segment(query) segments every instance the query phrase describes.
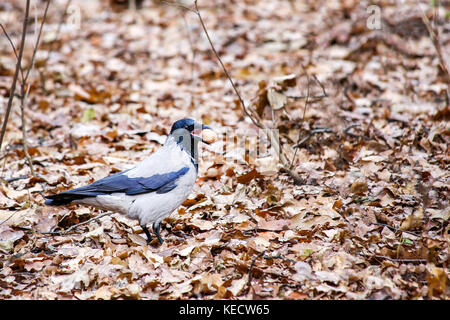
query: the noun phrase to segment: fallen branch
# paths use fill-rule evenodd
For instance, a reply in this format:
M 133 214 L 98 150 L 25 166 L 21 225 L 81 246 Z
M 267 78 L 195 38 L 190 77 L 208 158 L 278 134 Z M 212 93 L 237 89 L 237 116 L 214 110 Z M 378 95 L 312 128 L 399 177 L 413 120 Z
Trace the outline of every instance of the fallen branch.
M 113 214 L 115 212 L 105 212 L 107 213 L 103 213 L 98 216 L 95 217 L 88 220 L 74 225 L 65 230 L 64 231 L 62 234 L 66 234 L 72 230 L 82 225 L 84 225 L 96 220 L 97 220 L 105 216 Z

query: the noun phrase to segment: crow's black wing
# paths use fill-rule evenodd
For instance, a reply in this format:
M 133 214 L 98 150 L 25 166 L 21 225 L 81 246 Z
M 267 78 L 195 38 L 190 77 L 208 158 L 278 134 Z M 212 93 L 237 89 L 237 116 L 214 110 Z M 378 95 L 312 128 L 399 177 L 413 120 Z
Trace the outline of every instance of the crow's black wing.
M 150 192 L 165 193 L 173 190 L 176 186 L 176 180 L 188 172 L 189 168 L 184 166 L 180 170 L 162 174 L 156 174 L 149 177 L 137 177 L 131 178 L 126 175 L 127 170 L 99 180 L 91 184 L 78 188 L 62 192 L 54 195 L 48 196 L 45 204 L 50 205 L 62 205 L 67 204 L 74 200 L 77 200 L 89 197 L 93 197 L 101 195 L 106 195 L 114 193 L 124 193 L 128 195 L 136 195 Z

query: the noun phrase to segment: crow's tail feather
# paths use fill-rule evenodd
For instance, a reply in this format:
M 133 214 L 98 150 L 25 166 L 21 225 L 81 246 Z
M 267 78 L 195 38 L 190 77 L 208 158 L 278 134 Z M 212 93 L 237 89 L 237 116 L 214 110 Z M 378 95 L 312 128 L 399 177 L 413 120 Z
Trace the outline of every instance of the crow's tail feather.
M 73 199 L 55 198 L 53 199 L 46 199 L 44 203 L 45 203 L 45 205 L 53 206 L 57 206 L 66 205 L 72 202 Z
M 86 196 L 85 194 L 80 194 L 73 191 L 75 190 L 70 190 L 68 191 L 62 192 L 58 194 L 51 195 L 46 197 L 45 205 L 54 206 L 58 206 L 70 204 L 72 201 L 77 200 L 83 199 L 90 196 L 90 195 Z

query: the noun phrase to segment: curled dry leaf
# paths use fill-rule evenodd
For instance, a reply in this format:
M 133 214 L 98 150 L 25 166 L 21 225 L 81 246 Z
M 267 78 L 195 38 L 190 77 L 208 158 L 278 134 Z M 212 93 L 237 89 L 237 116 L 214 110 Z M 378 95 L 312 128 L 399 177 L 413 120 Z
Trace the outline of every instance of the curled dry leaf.
M 314 216 L 310 218 L 306 218 L 301 214 L 299 214 L 295 216 L 290 220 L 289 228 L 299 230 L 306 230 L 304 231 L 311 230 L 317 226 L 323 226 L 327 223 L 329 227 L 334 227 L 338 225 L 339 223 L 338 221 L 334 220 L 329 216 L 325 215 L 321 216 Z
M 272 220 L 268 221 L 264 220 L 260 220 L 258 223 L 258 228 L 260 229 L 272 231 L 279 231 L 287 229 L 287 227 L 291 224 L 291 220 L 283 219 L 279 219 L 281 220 Z
M 365 194 L 367 192 L 368 188 L 366 183 L 362 181 L 356 181 L 351 185 L 350 190 L 351 193 L 361 195 Z
M 272 88 L 270 88 L 267 93 L 267 97 L 270 105 L 274 110 L 279 110 L 283 108 L 286 104 L 287 100 L 287 96 L 279 92 Z
M 197 281 L 193 283 L 194 287 L 194 290 L 201 293 L 210 293 L 218 291 L 221 286 L 223 285 L 223 281 L 220 274 L 216 273 L 210 274 L 212 273 L 207 273 L 203 276 Z
M 417 211 L 407 217 L 403 222 L 400 228 L 403 230 L 409 230 L 421 227 L 423 223 L 423 217 L 424 219 L 423 213 L 423 209 L 418 207 Z
M 20 231 L 15 231 L 9 227 L 5 225 L 0 225 L 0 250 L 6 253 L 10 252 L 13 250 L 15 241 L 20 239 L 25 235 L 23 231 L 19 230 Z
M 256 169 L 252 169 L 252 170 L 245 174 L 237 177 L 237 182 L 243 184 L 247 184 L 254 179 L 261 177 L 261 176 L 257 170 Z
M 278 84 L 284 87 L 293 87 L 297 85 L 296 77 L 298 77 L 294 74 L 287 74 L 289 75 L 281 76 L 273 78 L 273 81 Z

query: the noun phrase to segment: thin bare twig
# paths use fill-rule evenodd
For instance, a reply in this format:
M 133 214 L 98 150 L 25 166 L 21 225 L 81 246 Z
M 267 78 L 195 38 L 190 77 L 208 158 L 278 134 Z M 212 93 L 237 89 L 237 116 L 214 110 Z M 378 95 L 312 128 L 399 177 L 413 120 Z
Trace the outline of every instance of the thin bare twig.
M 260 121 L 256 121 L 254 116 L 249 112 L 235 84 L 227 70 L 215 48 L 210 37 L 202 17 L 198 8 L 197 1 L 198 0 L 195 0 L 194 3 L 195 9 L 194 11 L 198 17 L 201 24 L 203 30 L 206 36 L 212 50 L 219 62 L 225 74 L 233 88 L 240 102 L 244 112 L 251 120 L 253 124 L 260 128 L 264 129 Z
M 350 87 L 346 86 L 343 91 L 344 96 L 347 98 L 350 103 L 352 107 L 352 108 L 356 108 L 356 104 L 354 99 L 351 96 L 348 91 Z
M 173 2 L 162 0 L 160 0 L 160 2 L 165 4 L 173 6 L 178 7 L 185 10 L 190 12 L 197 13 L 196 11 L 191 8 L 190 8 L 179 3 Z
M 304 107 L 302 118 L 302 122 L 304 121 L 306 112 L 306 109 L 309 102 L 310 96 L 310 79 L 309 75 L 303 65 L 302 64 L 302 68 L 304 69 L 305 74 L 307 78 L 307 93 L 305 102 Z
M 239 100 L 241 104 L 243 110 L 245 114 L 249 117 L 253 124 L 264 131 L 270 141 L 272 146 L 275 150 L 275 153 L 279 155 L 280 161 L 284 169 L 291 177 L 294 181 L 295 184 L 302 184 L 304 181 L 297 172 L 290 168 L 290 162 L 287 157 L 283 150 L 282 146 L 279 142 L 279 138 L 274 130 L 269 129 L 262 121 L 257 114 L 249 111 L 245 104 L 243 99 L 238 90 L 215 48 L 210 37 L 198 7 L 197 0 L 194 1 L 195 12 L 198 17 L 204 32 L 212 50 L 219 62 L 224 72 Z
M 264 250 L 258 254 L 255 258 L 253 258 L 251 263 L 249 267 L 248 274 L 248 279 L 247 283 L 248 289 L 253 288 L 251 284 L 252 280 L 252 271 L 257 259 L 265 255 L 265 250 Z
M 18 211 L 13 212 L 8 218 L 7 218 L 1 222 L 0 223 L 1 226 L 3 224 L 12 218 Z
M 115 212 L 105 212 L 107 213 L 103 213 L 98 216 L 92 218 L 88 220 L 74 225 L 70 227 L 66 230 L 64 230 L 63 234 L 66 234 L 75 228 L 76 228 L 82 225 L 87 224 L 91 222 L 99 219 L 105 216 L 113 214 Z
M 275 150 L 275 153 L 279 155 L 279 159 L 283 167 L 286 171 L 293 179 L 295 184 L 302 184 L 304 181 L 297 172 L 292 169 L 290 165 L 291 161 L 289 161 L 279 142 L 279 138 L 276 133 L 265 125 L 256 113 L 249 111 L 244 102 L 244 101 L 228 71 L 216 50 L 213 44 L 201 14 L 198 7 L 197 0 L 194 1 L 194 9 L 184 6 L 180 4 L 161 0 L 162 3 L 173 5 L 191 12 L 195 13 L 199 19 L 200 23 L 209 43 L 211 48 L 228 80 L 237 96 L 245 115 L 249 117 L 253 124 L 259 128 L 264 130 L 271 144 Z
M 114 212 L 106 212 L 83 222 L 73 225 L 67 229 L 62 231 L 57 231 L 41 232 L 41 234 L 51 234 L 64 235 L 68 233 L 72 230 L 82 225 L 84 225 L 96 220 L 97 220 L 105 216 L 114 214 Z
M 361 256 L 369 258 L 384 259 L 392 262 L 401 263 L 427 263 L 427 260 L 425 259 L 409 259 L 393 258 L 382 255 L 377 254 L 373 254 L 357 253 Z
M 23 144 L 25 156 L 29 165 L 30 170 L 32 175 L 35 176 L 35 171 L 32 163 L 32 159 L 29 153 L 28 148 L 28 144 L 25 114 L 25 107 L 27 99 L 31 86 L 30 82 L 27 87 L 27 81 L 30 74 L 34 66 L 34 61 L 39 44 L 40 39 L 50 3 L 50 1 L 48 1 L 46 6 L 44 12 L 43 18 L 40 26 L 39 31 L 35 30 L 36 41 L 33 50 L 29 66 L 24 77 L 22 75 L 21 88 L 21 92 L 20 96 L 21 102 L 20 107 L 21 111 L 22 133 Z
M 65 5 L 64 10 L 58 25 L 55 35 L 54 40 L 52 40 L 50 44 L 50 48 L 47 51 L 46 57 L 43 62 L 42 64 L 44 67 L 47 66 L 48 61 L 52 52 L 53 52 L 56 41 L 59 37 L 61 32 L 62 26 L 67 16 L 67 11 L 72 1 L 73 0 L 67 0 Z M 40 72 L 42 89 L 47 92 L 46 88 L 45 87 L 45 76 L 43 72 Z
M 319 79 L 313 74 L 312 76 L 316 81 L 318 83 L 322 90 L 322 95 L 320 96 L 314 96 L 314 98 L 323 98 L 328 97 L 328 95 L 323 85 Z
M 23 97 L 21 102 L 20 111 L 21 109 L 22 135 L 23 145 L 25 157 L 26 157 L 30 170 L 32 176 L 36 176 L 35 171 L 32 163 L 32 159 L 30 155 L 28 150 L 27 133 L 26 125 L 25 112 L 25 102 L 26 98 Z M 28 93 L 24 93 L 25 97 Z
M 323 133 L 329 133 L 333 132 L 328 128 L 324 127 L 321 127 L 317 128 L 312 129 L 314 130 L 309 131 L 307 136 L 300 141 L 296 143 L 293 147 L 294 148 L 298 148 L 300 147 L 310 139 L 314 134 Z
M 302 123 L 304 122 L 306 111 L 307 106 L 309 102 L 310 92 L 310 80 L 308 72 L 307 72 L 305 67 L 304 67 L 302 63 L 301 66 L 306 76 L 307 80 L 307 93 L 305 102 L 304 107 L 302 118 Z M 297 147 L 296 149 L 294 145 L 295 150 L 294 154 L 291 161 L 290 165 L 291 169 L 294 165 L 294 162 L 296 158 L 298 152 L 298 148 Z M 299 136 L 297 140 L 299 140 L 300 136 L 300 132 L 299 135 Z
M 195 60 L 196 52 L 189 28 L 189 25 L 184 12 L 183 13 L 183 19 L 186 31 L 187 37 L 192 54 L 190 65 L 191 65 L 191 81 L 194 82 L 195 82 L 194 72 L 195 70 Z
M 0 135 L 0 150 L 2 145 L 2 144 L 6 131 L 6 129 L 11 109 L 17 82 L 18 76 L 21 69 L 21 64 L 25 43 L 26 33 L 29 16 L 30 0 L 27 0 L 25 8 L 25 13 L 22 32 L 21 44 L 19 50 L 17 61 L 16 68 L 13 79 L 9 94 L 9 98 L 4 119 Z
M 314 96 L 307 94 L 306 96 L 300 95 L 285 95 L 289 98 L 296 99 L 303 99 L 307 98 L 311 101 L 312 100 L 318 99 L 316 100 L 322 99 L 328 97 L 328 95 L 323 85 L 314 74 L 312 76 L 319 85 L 321 87 L 322 93 L 319 95 L 314 95 Z M 302 66 L 305 71 L 306 74 L 306 71 L 303 66 Z
M 18 58 L 18 56 L 17 51 L 14 44 L 11 39 L 8 33 L 2 23 L 0 23 L 0 26 L 3 31 L 3 32 L 5 35 L 11 46 L 16 57 L 17 60 Z
M 349 125 L 349 126 L 345 128 L 343 132 L 347 135 L 355 138 L 359 138 L 363 136 L 359 135 L 358 135 L 350 132 L 350 130 L 354 128 L 359 126 L 359 124 L 353 124 Z
M 374 255 L 375 258 L 378 258 L 388 260 L 392 262 L 405 263 L 425 263 L 428 261 L 425 259 L 401 259 L 391 258 L 386 256 L 380 255 Z
M 419 7 L 422 15 L 422 19 L 426 27 L 436 52 L 442 70 L 443 70 L 447 83 L 447 94 L 450 94 L 450 70 L 443 56 L 442 52 L 442 48 L 439 39 L 439 33 L 437 27 L 433 28 L 430 21 L 422 8 L 420 3 L 417 1 Z
M 0 27 L 1 27 L 11 46 L 13 50 L 15 56 L 18 61 L 19 57 L 15 46 L 5 28 L 3 25 L 3 24 L 0 23 Z M 23 71 L 23 70 L 20 66 L 20 70 L 22 79 L 24 78 Z
M 7 178 L 9 179 L 5 179 L 5 181 L 9 183 L 20 180 L 26 179 L 29 177 L 26 175 L 20 175 L 22 176 Z
M 377 222 L 375 223 L 370 223 L 371 225 L 375 225 L 382 226 L 386 227 L 396 232 L 398 232 L 398 231 L 410 234 L 419 238 L 422 236 L 418 234 L 410 231 L 400 229 L 400 228 L 393 227 L 389 225 L 383 223 L 379 223 Z
M 44 13 L 41 24 L 39 30 L 37 34 L 37 38 L 35 43 L 32 55 L 28 69 L 24 79 L 23 78 L 23 82 L 24 84 L 27 80 L 30 73 L 33 68 L 34 64 L 34 61 L 37 50 L 40 40 L 44 23 L 45 23 L 46 18 L 49 7 L 51 1 L 49 0 L 45 8 Z

